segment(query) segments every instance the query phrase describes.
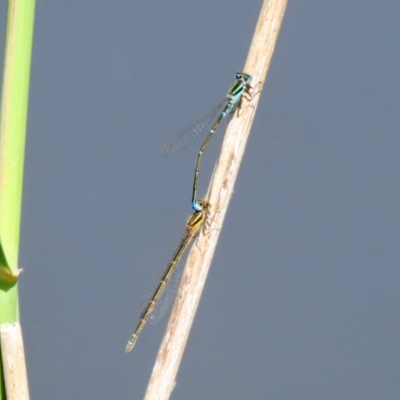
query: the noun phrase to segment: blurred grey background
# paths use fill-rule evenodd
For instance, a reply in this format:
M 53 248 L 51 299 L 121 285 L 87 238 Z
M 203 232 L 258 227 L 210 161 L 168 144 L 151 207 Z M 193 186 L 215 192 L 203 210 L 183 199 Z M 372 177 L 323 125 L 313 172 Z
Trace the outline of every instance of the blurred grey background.
M 394 1 L 305 1 L 290 0 L 228 214 L 173 393 L 172 399 L 277 399 L 281 400 L 398 399 L 400 390 L 399 255 L 400 190 L 399 123 L 400 2 Z M 146 326 L 132 354 L 124 354 L 125 344 L 137 322 L 137 310 L 174 251 L 189 213 L 193 168 L 200 141 L 172 158 L 161 156 L 164 143 L 222 98 L 233 81 L 235 71 L 242 71 L 262 1 L 228 0 L 195 2 L 179 1 L 37 1 L 26 156 L 20 267 L 26 269 L 20 280 L 21 313 L 32 399 L 142 399 L 167 319 Z M 205 156 L 200 181 L 200 195 L 205 192 L 223 135 L 218 132 Z M 1 51 L 4 45 L 6 3 L 0 4 Z

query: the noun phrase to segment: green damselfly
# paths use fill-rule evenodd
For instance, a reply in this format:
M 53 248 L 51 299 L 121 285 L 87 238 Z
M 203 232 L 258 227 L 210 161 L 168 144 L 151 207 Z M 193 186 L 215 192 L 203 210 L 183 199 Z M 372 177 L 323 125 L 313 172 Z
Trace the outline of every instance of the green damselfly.
M 139 335 L 150 316 L 153 312 L 157 302 L 174 272 L 186 249 L 203 224 L 207 214 L 211 207 L 205 200 L 198 199 L 200 210 L 193 213 L 189 218 L 186 224 L 186 230 L 173 257 L 167 266 L 158 283 L 150 299 L 145 306 L 139 318 L 139 321 L 134 332 L 131 336 L 126 346 L 125 351 L 127 353 L 131 352 L 136 342 Z

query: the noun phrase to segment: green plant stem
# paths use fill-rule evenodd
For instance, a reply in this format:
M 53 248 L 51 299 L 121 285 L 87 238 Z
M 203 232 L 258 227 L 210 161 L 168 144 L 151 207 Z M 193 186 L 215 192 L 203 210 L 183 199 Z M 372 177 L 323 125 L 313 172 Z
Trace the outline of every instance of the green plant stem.
M 17 278 L 19 274 L 18 263 L 22 193 L 26 127 L 27 119 L 30 70 L 34 20 L 35 0 L 9 0 L 8 5 L 5 51 L 0 120 L 0 324 L 7 322 L 11 323 L 19 320 L 17 284 Z M 1 372 L 0 387 L 0 399 L 5 399 L 2 366 L 0 365 Z

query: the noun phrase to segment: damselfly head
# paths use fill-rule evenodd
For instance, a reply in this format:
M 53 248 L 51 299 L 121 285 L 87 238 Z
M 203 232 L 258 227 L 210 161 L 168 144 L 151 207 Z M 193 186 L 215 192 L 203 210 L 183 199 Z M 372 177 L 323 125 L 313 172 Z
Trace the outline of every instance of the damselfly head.
M 211 208 L 211 204 L 210 204 L 204 200 L 200 199 L 197 200 L 197 201 L 201 208 L 201 211 L 209 211 Z
M 252 82 L 252 76 L 249 75 L 245 73 L 241 72 L 237 72 L 235 76 L 237 80 L 240 80 L 246 83 L 248 83 Z

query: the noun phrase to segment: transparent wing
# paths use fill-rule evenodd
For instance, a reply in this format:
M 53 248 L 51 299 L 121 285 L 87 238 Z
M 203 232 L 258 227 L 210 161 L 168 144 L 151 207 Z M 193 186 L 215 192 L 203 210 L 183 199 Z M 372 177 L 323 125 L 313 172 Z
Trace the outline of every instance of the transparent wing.
M 183 261 L 186 259 L 185 254 L 184 253 L 175 266 L 173 271 L 156 303 L 154 308 L 149 317 L 149 322 L 153 324 L 156 323 L 166 314 L 175 298 L 175 297 L 183 271 L 185 263 Z M 153 284 L 151 291 L 147 295 L 140 304 L 139 308 L 137 312 L 138 316 L 142 315 L 143 311 L 145 310 L 152 299 L 154 294 L 155 290 L 159 284 L 161 277 L 165 272 L 165 268 L 163 272 L 160 276 Z M 181 241 L 185 238 L 187 234 L 182 237 Z M 174 253 L 175 254 L 179 247 L 179 244 Z M 190 244 L 188 242 L 188 247 Z
M 227 101 L 225 97 L 213 108 L 209 112 L 192 124 L 182 131 L 174 138 L 170 142 L 166 143 L 163 153 L 164 156 L 169 156 L 179 151 L 185 149 L 189 145 L 197 138 L 199 134 L 210 129 L 212 124 L 215 122 L 217 115 L 219 115 L 225 106 Z
M 149 318 L 149 322 L 153 324 L 157 323 L 166 313 L 170 308 L 175 298 L 176 294 L 183 271 L 184 263 L 180 262 L 176 268 L 171 278 L 168 282 L 162 294 L 156 304 L 155 308 L 151 314 Z

